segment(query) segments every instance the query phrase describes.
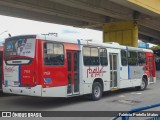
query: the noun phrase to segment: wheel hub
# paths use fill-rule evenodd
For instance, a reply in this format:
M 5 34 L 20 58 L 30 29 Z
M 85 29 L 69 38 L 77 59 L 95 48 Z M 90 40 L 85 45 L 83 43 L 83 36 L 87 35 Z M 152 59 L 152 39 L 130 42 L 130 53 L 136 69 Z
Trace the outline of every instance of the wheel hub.
M 143 89 L 145 86 L 145 82 L 143 81 L 142 80 L 141 88 Z
M 99 97 L 100 95 L 100 89 L 97 85 L 94 90 L 94 93 L 96 97 Z

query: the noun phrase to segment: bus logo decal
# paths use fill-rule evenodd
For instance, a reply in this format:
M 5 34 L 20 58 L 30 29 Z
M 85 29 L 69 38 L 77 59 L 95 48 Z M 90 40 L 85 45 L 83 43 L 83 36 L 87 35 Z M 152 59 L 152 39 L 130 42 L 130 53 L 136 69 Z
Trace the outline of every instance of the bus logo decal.
M 101 67 L 97 67 L 92 69 L 89 67 L 87 70 L 87 79 L 90 75 L 90 77 L 98 77 L 96 76 L 100 77 L 104 75 L 102 74 L 107 72 L 103 70 L 103 67 L 99 68 Z
M 16 71 L 16 68 L 15 70 L 13 65 L 13 67 L 9 67 L 5 66 L 5 72 L 12 72 Z

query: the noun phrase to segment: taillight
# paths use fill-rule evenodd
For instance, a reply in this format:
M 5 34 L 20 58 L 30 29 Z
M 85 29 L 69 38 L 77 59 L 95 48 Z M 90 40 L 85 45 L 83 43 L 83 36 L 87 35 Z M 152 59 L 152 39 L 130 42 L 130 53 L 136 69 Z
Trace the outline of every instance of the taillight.
M 33 83 L 36 84 L 38 83 L 37 79 L 37 75 L 34 71 L 33 76 Z

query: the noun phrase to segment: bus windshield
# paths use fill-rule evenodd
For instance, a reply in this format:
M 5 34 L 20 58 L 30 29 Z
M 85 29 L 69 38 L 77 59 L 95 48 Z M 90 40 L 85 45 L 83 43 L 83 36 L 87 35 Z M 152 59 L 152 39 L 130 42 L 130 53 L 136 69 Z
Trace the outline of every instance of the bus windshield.
M 12 37 L 5 40 L 4 49 L 5 47 L 4 51 L 4 55 L 5 63 L 8 64 L 27 64 L 31 62 L 34 57 L 35 53 L 35 47 L 36 39 L 35 37 L 37 36 L 20 36 L 18 37 Z

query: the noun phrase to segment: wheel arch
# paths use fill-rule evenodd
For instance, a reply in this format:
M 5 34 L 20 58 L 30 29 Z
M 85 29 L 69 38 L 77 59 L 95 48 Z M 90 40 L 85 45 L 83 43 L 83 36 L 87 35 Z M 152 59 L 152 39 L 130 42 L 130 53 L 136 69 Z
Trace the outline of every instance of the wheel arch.
M 102 86 L 102 91 L 104 91 L 104 84 L 102 78 L 95 78 L 93 82 L 94 83 L 95 82 L 99 82 Z
M 147 83 L 148 86 L 148 77 L 145 73 L 142 77 L 142 79 L 145 79 Z

